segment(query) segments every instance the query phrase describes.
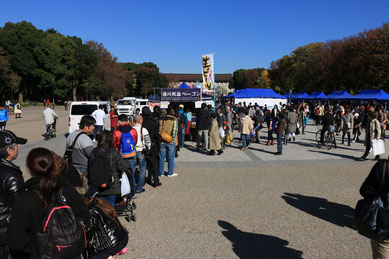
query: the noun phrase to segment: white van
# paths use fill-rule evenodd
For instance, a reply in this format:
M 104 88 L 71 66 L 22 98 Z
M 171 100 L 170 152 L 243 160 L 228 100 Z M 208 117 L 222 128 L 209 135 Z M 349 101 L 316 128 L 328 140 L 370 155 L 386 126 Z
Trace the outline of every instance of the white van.
M 147 99 L 138 99 L 134 97 L 124 97 L 123 99 L 119 99 L 119 100 L 117 104 L 117 111 L 119 115 L 122 114 L 133 116 L 135 112 L 135 111 L 138 107 L 141 111 L 143 107 L 148 106 L 149 102 L 149 100 Z
M 148 99 L 136 99 L 135 104 L 136 102 L 136 106 L 135 111 L 138 107 L 140 110 L 141 112 L 143 107 L 148 107 L 149 101 Z
M 124 97 L 123 99 L 119 99 L 117 105 L 117 111 L 119 115 L 123 114 L 132 116 L 134 114 L 136 102 L 136 98 L 134 97 Z
M 81 118 L 85 115 L 91 115 L 94 111 L 98 109 L 99 105 L 102 105 L 104 110 L 106 114 L 109 114 L 110 110 L 110 103 L 106 101 L 76 101 L 71 103 L 69 111 L 69 134 L 79 129 L 79 124 L 81 120 Z

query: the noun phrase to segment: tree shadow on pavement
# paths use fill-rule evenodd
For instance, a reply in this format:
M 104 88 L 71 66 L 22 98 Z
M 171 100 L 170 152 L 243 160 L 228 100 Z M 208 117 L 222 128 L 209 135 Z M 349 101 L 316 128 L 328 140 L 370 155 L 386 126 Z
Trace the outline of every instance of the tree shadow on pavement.
M 219 220 L 218 222 L 219 226 L 223 228 L 222 234 L 229 240 L 231 241 L 234 253 L 240 258 L 302 258 L 303 252 L 287 247 L 289 243 L 288 241 L 273 236 L 253 233 L 245 232 L 238 229 L 233 225 L 225 221 Z
M 354 209 L 348 206 L 328 201 L 327 199 L 302 195 L 298 194 L 284 193 L 284 196 L 282 196 L 286 203 L 311 215 L 336 225 L 342 227 L 353 228 Z
M 335 156 L 336 156 L 348 159 L 353 159 L 353 161 L 356 157 L 357 159 L 357 157 L 344 154 L 339 154 L 335 153 L 327 152 L 323 150 L 307 150 L 310 152 L 314 152 L 324 154 Z

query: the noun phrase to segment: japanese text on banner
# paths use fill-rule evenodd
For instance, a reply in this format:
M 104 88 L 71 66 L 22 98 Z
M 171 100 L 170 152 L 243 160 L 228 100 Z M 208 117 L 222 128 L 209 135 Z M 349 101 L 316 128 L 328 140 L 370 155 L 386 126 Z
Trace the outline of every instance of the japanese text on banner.
M 202 68 L 203 84 L 206 88 L 210 89 L 213 87 L 214 81 L 214 69 L 213 54 L 207 54 L 202 56 Z

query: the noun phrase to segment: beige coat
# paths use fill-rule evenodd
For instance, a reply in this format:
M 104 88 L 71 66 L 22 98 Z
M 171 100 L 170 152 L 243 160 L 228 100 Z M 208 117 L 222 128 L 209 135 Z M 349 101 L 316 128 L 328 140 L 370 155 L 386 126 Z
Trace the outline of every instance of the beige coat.
M 319 107 L 319 116 L 324 116 L 324 108 L 321 104 Z
M 216 119 L 212 119 L 211 126 L 209 130 L 209 140 L 210 138 L 209 145 L 209 149 L 212 150 L 219 150 L 222 148 L 221 145 L 221 140 L 219 136 L 217 119 L 215 118 Z
M 246 115 L 244 119 L 241 120 L 240 130 L 241 134 L 250 134 L 252 132 L 253 128 L 253 123 L 250 117 Z
M 22 112 L 21 108 L 20 109 L 16 108 L 20 105 L 20 108 L 21 106 L 18 102 L 16 105 L 15 103 L 14 109 L 14 113 L 17 114 L 21 114 Z

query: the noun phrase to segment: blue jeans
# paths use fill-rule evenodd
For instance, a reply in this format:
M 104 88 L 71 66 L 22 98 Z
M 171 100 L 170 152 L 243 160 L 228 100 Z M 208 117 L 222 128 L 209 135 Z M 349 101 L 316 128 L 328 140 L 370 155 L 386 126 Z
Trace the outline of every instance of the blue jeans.
M 248 147 L 249 143 L 249 134 L 242 134 L 242 140 L 243 148 L 244 148 Z
M 281 153 L 282 155 L 282 146 L 283 138 L 283 134 L 277 134 L 277 152 Z
M 129 160 L 134 177 L 133 176 L 134 184 L 134 188 L 136 192 L 141 192 L 143 188 L 145 180 L 146 164 L 146 160 L 144 154 L 141 152 L 136 152 L 136 157 L 133 159 L 131 159 Z M 136 167 L 139 163 L 139 173 L 138 180 L 135 185 L 135 177 Z
M 182 135 L 180 147 L 184 147 L 185 137 L 185 127 L 183 127 L 182 131 Z
M 96 135 L 99 134 L 101 134 L 103 130 L 103 125 L 95 125 L 95 127 L 93 135 L 93 139 L 96 139 Z
M 135 194 L 136 185 L 135 178 L 135 171 L 134 173 L 132 165 L 134 162 L 136 167 L 136 157 L 132 157 L 134 158 L 124 158 L 123 161 L 126 169 L 131 169 L 132 173 L 132 181 L 129 179 L 131 182 L 130 181 L 131 187 L 131 194 Z
M 99 199 L 104 200 L 108 202 L 113 206 L 111 207 L 114 207 L 116 199 L 116 195 L 114 194 L 112 195 L 110 195 L 98 196 Z
M 160 157 L 159 164 L 160 175 L 164 175 L 164 163 L 167 155 L 168 165 L 168 175 L 172 175 L 174 173 L 175 161 L 175 144 L 163 143 L 165 144 L 160 144 L 159 159 Z
M 306 133 L 305 132 L 306 123 L 306 119 L 304 118 L 302 122 L 302 134 Z

